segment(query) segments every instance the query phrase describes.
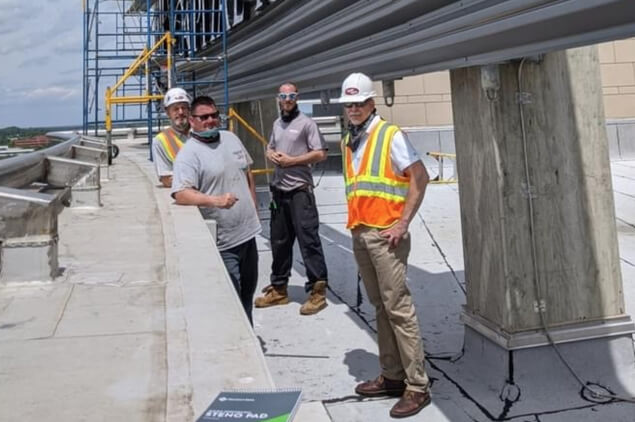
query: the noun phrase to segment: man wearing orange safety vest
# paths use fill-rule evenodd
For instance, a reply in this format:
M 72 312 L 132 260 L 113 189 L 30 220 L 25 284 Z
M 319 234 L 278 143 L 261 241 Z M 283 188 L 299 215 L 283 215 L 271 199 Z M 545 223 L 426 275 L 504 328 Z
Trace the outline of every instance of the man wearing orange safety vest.
M 426 170 L 418 154 L 403 132 L 398 127 L 387 122 L 376 114 L 372 81 L 363 73 L 353 73 L 344 80 L 338 102 L 343 103 L 349 123 L 348 130 L 342 142 L 343 169 L 348 209 L 348 227 L 352 234 L 354 255 L 370 301 L 375 308 L 381 373 L 376 379 L 356 385 L 355 392 L 363 396 L 393 396 L 402 398 L 390 410 L 391 417 L 407 417 L 415 414 L 430 403 L 429 380 L 425 370 L 423 346 L 418 321 L 410 292 L 406 283 L 407 260 L 411 243 L 408 228 L 422 201 L 429 178 Z
M 191 99 L 183 88 L 171 88 L 166 93 L 164 99 L 164 108 L 171 122 L 171 126 L 159 133 L 153 140 L 152 151 L 152 155 L 158 177 L 164 187 L 171 187 L 172 183 L 173 165 L 176 156 L 189 134 L 190 127 L 189 120 Z

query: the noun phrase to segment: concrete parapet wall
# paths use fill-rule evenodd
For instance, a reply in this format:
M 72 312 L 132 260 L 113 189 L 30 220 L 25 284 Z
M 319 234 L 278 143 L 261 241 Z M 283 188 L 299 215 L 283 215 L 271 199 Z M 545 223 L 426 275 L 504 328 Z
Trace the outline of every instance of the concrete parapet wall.
M 163 231 L 166 261 L 166 300 L 168 359 L 168 394 L 167 421 L 192 420 L 199 416 L 221 390 L 238 388 L 247 389 L 272 388 L 274 385 L 257 338 L 249 323 L 217 249 L 210 229 L 196 207 L 175 205 L 167 190 L 158 186 L 152 164 L 143 154 L 125 153 L 119 160 L 130 159 L 144 172 L 147 178 L 154 186 L 153 192 L 159 209 Z
M 64 206 L 95 208 L 100 206 L 100 164 L 106 157 L 106 153 L 99 143 L 92 143 L 92 146 L 80 145 L 84 141 L 78 136 L 69 135 L 67 142 L 11 160 L 3 161 L 0 167 L 0 258 L 0 282 L 27 281 L 49 281 L 58 276 L 57 219 Z M 47 238 L 42 242 L 42 236 Z

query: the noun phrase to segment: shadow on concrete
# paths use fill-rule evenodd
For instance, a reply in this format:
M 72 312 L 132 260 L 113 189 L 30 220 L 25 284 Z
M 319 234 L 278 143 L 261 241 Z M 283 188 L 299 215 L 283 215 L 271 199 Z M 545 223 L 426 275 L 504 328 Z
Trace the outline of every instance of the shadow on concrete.
M 631 421 L 634 407 L 626 404 L 611 407 L 614 401 L 598 400 L 584 395 L 553 350 L 545 350 L 541 355 L 542 361 L 532 365 L 532 355 L 519 353 L 515 367 L 513 362 L 502 372 L 495 367 L 506 361 L 505 351 L 486 356 L 464 356 L 465 329 L 460 319 L 465 296 L 461 283 L 464 278 L 463 271 L 445 271 L 433 273 L 412 264 L 414 254 L 422 254 L 414 240 L 408 270 L 408 282 L 414 300 L 426 353 L 428 375 L 433 383 L 433 398 L 435 407 L 444 414 L 447 420 L 462 420 L 493 421 L 516 420 L 559 420 L 566 415 L 576 415 L 572 420 L 590 420 L 591 412 L 605 406 L 601 414 L 607 414 L 609 420 Z M 337 229 L 343 225 L 321 223 L 320 230 L 329 272 L 329 300 L 343 303 L 349 308 L 346 314 L 358 327 L 375 337 L 376 331 L 374 308 L 370 304 L 357 273 L 357 267 L 351 250 L 352 239 Z M 344 363 L 357 382 L 373 378 L 379 373 L 378 355 L 361 349 L 354 349 L 344 355 Z M 602 365 L 602 372 L 585 369 L 584 361 L 577 358 L 571 361 L 589 381 L 604 379 L 619 379 L 616 369 L 611 369 L 613 362 L 610 348 L 601 343 L 589 344 L 588 352 L 595 356 L 607 356 L 606 365 Z M 304 266 L 296 244 L 294 251 L 294 270 L 304 277 Z M 301 286 L 289 287 L 293 301 L 303 300 L 305 294 Z M 620 385 L 607 386 L 597 382 L 604 390 L 625 393 L 625 387 Z M 566 355 L 582 356 L 564 344 L 561 348 Z M 263 223 L 263 236 L 268 239 L 268 221 Z M 536 369 L 528 374 L 526 368 Z M 336 398 L 325 403 L 338 402 Z
M 348 368 L 348 373 L 354 377 L 356 382 L 362 382 L 370 378 L 366 375 L 377 371 L 378 355 L 362 349 L 355 349 L 345 353 L 344 359 L 344 363 Z

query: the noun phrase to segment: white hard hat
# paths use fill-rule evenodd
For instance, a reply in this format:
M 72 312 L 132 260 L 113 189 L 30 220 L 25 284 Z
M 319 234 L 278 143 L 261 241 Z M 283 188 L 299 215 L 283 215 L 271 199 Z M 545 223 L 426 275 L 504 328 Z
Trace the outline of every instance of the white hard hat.
M 164 97 L 164 102 L 163 104 L 165 108 L 175 103 L 186 102 L 190 105 L 191 104 L 191 100 L 189 96 L 185 90 L 181 88 L 175 87 L 177 88 L 172 88 L 167 91 Z
M 362 73 L 351 73 L 343 82 L 341 96 L 336 102 L 343 103 L 363 102 L 368 99 L 377 95 L 373 88 L 373 82 L 369 77 Z

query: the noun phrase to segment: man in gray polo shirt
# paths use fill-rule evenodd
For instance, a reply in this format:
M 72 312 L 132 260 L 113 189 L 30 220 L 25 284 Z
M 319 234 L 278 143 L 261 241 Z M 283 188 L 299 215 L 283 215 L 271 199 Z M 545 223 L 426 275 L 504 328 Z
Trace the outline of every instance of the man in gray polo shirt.
M 220 120 L 219 113 L 213 100 L 209 97 L 201 96 L 194 100 L 191 107 L 190 125 L 192 129 L 191 136 L 181 149 L 175 160 L 171 194 L 179 205 L 198 205 L 205 219 L 214 219 L 217 224 L 217 245 L 218 249 L 250 322 L 252 322 L 252 312 L 253 296 L 257 285 L 258 269 L 258 255 L 255 237 L 261 230 L 255 203 L 255 188 L 249 167 L 253 162 L 241 142 L 233 133 L 219 129 Z
M 264 295 L 256 299 L 255 304 L 257 308 L 288 304 L 287 287 L 293 261 L 292 256 L 294 240 L 297 238 L 308 278 L 305 288 L 310 294 L 308 299 L 299 310 L 302 315 L 315 314 L 326 307 L 327 270 L 319 233 L 319 219 L 314 195 L 311 165 L 326 159 L 326 144 L 314 121 L 299 111 L 297 104 L 298 92 L 295 84 L 288 82 L 279 86 L 278 101 L 281 116 L 275 121 L 267 151 L 267 158 L 276 165 L 271 186 L 272 195 L 271 212 L 271 234 L 270 238 L 273 258 L 272 265 L 271 284 L 263 290 Z

